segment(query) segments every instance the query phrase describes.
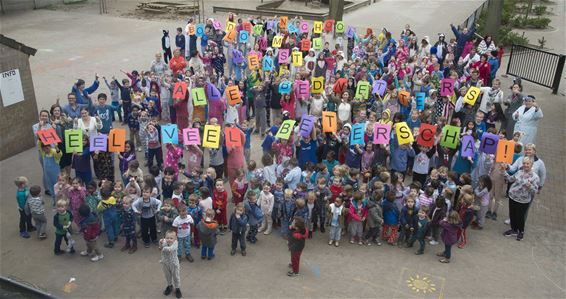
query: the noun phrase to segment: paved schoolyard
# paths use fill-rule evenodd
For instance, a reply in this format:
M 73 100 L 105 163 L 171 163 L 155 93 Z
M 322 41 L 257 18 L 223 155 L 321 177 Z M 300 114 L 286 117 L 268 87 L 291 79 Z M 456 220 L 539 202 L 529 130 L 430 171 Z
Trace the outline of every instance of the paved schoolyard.
M 325 297 L 490 298 L 516 297 L 531 298 L 562 298 L 566 296 L 566 258 L 563 246 L 566 241 L 564 230 L 564 137 L 564 122 L 565 102 L 563 96 L 551 96 L 548 90 L 526 83 L 525 89 L 537 96 L 546 116 L 540 125 L 538 140 L 540 156 L 546 163 L 550 173 L 547 184 L 530 213 L 526 237 L 521 243 L 500 235 L 507 228 L 503 223 L 490 221 L 484 231 L 471 231 L 469 246 L 465 250 L 454 249 L 453 263 L 446 265 L 438 263 L 434 254 L 441 246 L 427 246 L 425 256 L 415 256 L 411 250 L 383 246 L 363 247 L 344 243 L 340 248 L 326 246 L 326 237 L 315 233 L 315 238 L 307 243 L 302 262 L 302 276 L 291 279 L 286 276 L 288 255 L 284 242 L 275 236 L 261 236 L 258 244 L 249 246 L 247 257 L 229 257 L 229 235 L 219 237 L 216 260 L 210 262 L 198 260 L 191 264 L 182 261 L 183 290 L 186 297 Z M 63 100 L 75 78 L 90 80 L 95 72 L 109 77 L 120 69 L 148 68 L 153 53 L 159 50 L 161 28 L 175 29 L 178 23 L 134 20 L 75 13 L 40 10 L 17 15 L 3 16 L 0 20 L 0 32 L 39 49 L 37 56 L 32 58 L 32 68 L 39 108 L 47 108 L 59 95 Z M 123 254 L 117 248 L 110 250 L 103 248 L 105 259 L 95 264 L 77 255 L 56 257 L 52 255 L 53 229 L 49 226 L 49 237 L 46 241 L 24 240 L 18 237 L 13 177 L 24 174 L 33 182 L 42 182 L 36 152 L 32 149 L 4 161 L 0 162 L 1 187 L 0 216 L 0 274 L 23 280 L 62 297 L 114 298 L 137 297 L 153 298 L 161 296 L 163 281 L 157 248 L 141 249 L 134 255 Z M 64 293 L 64 287 L 71 277 L 76 278 L 76 288 Z M 85 246 L 78 240 L 78 249 Z M 508 78 L 503 86 L 510 85 Z

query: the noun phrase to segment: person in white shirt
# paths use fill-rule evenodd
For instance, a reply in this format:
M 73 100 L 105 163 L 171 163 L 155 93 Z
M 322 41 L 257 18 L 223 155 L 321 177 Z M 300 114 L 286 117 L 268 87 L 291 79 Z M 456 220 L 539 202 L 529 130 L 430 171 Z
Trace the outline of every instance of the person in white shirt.
M 186 259 L 190 262 L 194 261 L 190 253 L 190 245 L 191 227 L 194 223 L 193 219 L 188 213 L 187 207 L 183 204 L 180 204 L 178 208 L 179 210 L 179 215 L 173 221 L 172 226 L 177 230 L 178 246 L 177 253 L 178 257 L 182 257 L 184 252 Z

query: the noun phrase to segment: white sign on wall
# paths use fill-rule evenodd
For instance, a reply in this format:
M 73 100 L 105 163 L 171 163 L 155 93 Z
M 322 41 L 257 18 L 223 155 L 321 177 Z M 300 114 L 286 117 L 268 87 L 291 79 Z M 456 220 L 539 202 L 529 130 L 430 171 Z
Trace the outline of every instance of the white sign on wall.
M 15 69 L 0 73 L 0 93 L 2 97 L 3 106 L 6 107 L 15 104 L 24 100 L 23 90 L 20 75 L 19 69 Z

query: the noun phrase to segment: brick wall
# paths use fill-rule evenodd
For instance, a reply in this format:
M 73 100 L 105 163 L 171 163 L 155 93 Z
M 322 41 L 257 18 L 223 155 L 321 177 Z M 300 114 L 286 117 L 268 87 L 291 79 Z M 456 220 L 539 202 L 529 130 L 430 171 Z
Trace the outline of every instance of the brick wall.
M 24 101 L 5 107 L 4 106 L 0 95 L 0 124 L 0 161 L 35 146 L 32 125 L 38 122 L 38 112 L 28 55 L 19 51 L 0 44 L 0 73 L 12 69 L 19 69 L 24 95 Z

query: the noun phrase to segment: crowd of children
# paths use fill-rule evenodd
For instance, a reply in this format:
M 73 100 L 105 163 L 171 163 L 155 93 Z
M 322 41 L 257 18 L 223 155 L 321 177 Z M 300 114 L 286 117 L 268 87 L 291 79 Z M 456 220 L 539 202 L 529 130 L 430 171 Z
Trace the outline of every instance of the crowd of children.
M 82 253 L 97 262 L 104 257 L 96 243 L 101 230 L 106 234 L 108 249 L 123 241 L 122 251 L 136 252 L 138 237 L 147 248 L 153 243 L 161 247 L 167 282 L 166 296 L 175 288 L 179 298 L 179 257 L 194 262 L 190 248 L 201 248 L 201 259 L 214 259 L 217 236 L 231 230 L 231 255 L 235 255 L 239 243 L 241 255 L 246 257 L 247 243 L 256 244 L 259 234 L 279 234 L 287 240 L 291 253 L 290 276 L 298 275 L 300 255 L 306 243 L 315 233 L 328 234 L 328 244 L 338 247 L 343 236 L 352 244 L 413 246 L 418 241 L 417 255 L 424 254 L 427 242 L 434 247 L 441 241 L 446 245 L 439 262 L 450 263 L 453 244 L 463 249 L 469 241 L 470 228 L 480 230 L 497 217 L 497 206 L 505 195 L 504 164 L 495 162 L 495 156 L 477 151 L 482 134 L 488 132 L 516 142 L 516 158 L 523 154 L 521 142 L 526 132 L 514 132 L 517 110 L 524 104 L 520 82 L 515 82 L 510 96 L 505 98 L 496 74 L 501 58 L 494 46 L 490 53 L 474 39 L 460 41 L 469 31 L 456 29 L 457 38 L 447 42 L 442 34 L 434 44 L 425 36 L 419 42 L 408 24 L 397 39 L 386 29 L 348 36 L 344 33 L 291 33 L 269 20 L 259 18 L 243 20 L 230 13 L 228 21 L 235 23 L 235 31 L 249 30 L 248 25 L 262 27 L 248 42 L 226 41 L 226 32 L 216 26 L 216 20 L 208 19 L 202 36 L 187 33 L 194 23 L 191 19 L 185 29 L 179 28 L 173 57 L 166 64 L 157 54 L 150 71 L 126 73 L 128 79 L 107 81 L 113 105 L 106 105 L 107 95 L 100 92 L 94 105 L 90 95 L 98 88 L 98 76 L 91 87 L 86 88 L 83 79 L 76 83 L 65 107 L 54 104 L 50 111 L 42 110 L 34 132 L 48 128 L 60 131 L 76 127 L 77 119 L 90 126 L 85 135 L 83 153 L 65 153 L 65 139 L 55 146 L 39 144 L 39 156 L 43 168 L 45 192 L 54 198 L 55 254 L 62 254 L 61 243 L 65 239 L 68 253 L 74 251 L 74 226 L 83 233 L 87 249 Z M 205 124 L 239 128 L 243 138 L 242 147 L 226 146 L 223 139 L 218 150 L 194 145 L 163 144 L 160 127 L 166 123 L 174 123 L 180 128 L 198 128 L 201 135 Z M 24 176 L 16 179 L 21 236 L 29 238 L 28 232 L 37 229 L 41 240 L 46 238 L 46 216 L 39 185 L 30 186 Z M 114 111 L 129 129 L 130 137 L 125 143 L 125 151 L 118 154 L 102 151 L 90 152 L 88 134 L 106 132 L 115 125 Z M 473 136 L 476 141 L 474 157 L 462 157 L 460 146 L 451 148 L 439 144 L 444 125 L 460 126 L 462 136 Z M 434 145 L 399 144 L 395 126 L 405 121 L 418 139 L 420 125 L 427 124 L 437 126 Z M 245 57 L 250 54 L 278 59 L 283 50 L 300 51 L 304 62 L 299 66 L 286 62 L 275 63 L 272 70 L 251 69 Z M 300 96 L 294 80 L 309 80 L 313 77 L 324 77 L 324 92 Z M 385 93 L 371 91 L 367 99 L 357 96 L 357 84 L 380 80 L 387 82 Z M 374 124 L 391 125 L 389 144 L 374 144 Z M 337 112 L 338 122 L 335 132 L 323 133 L 321 119 L 323 112 Z M 239 86 L 242 102 L 231 106 L 224 96 L 214 97 L 211 91 L 223 94 L 227 87 Z M 297 119 L 297 125 L 288 139 L 276 137 L 281 122 L 288 119 Z M 205 87 L 208 101 L 205 106 L 194 106 L 191 89 Z M 351 144 L 352 127 L 365 123 L 364 145 Z M 440 96 L 440 81 L 445 78 L 454 78 L 454 95 Z M 480 87 L 482 94 L 473 106 L 462 99 L 470 87 Z M 316 122 L 308 134 L 302 134 L 298 125 L 305 115 L 315 116 Z M 186 98 L 173 98 L 175 82 L 187 82 Z M 303 42 L 322 37 L 323 45 L 320 50 L 303 47 Z M 417 109 L 415 93 L 426 94 L 424 107 Z M 269 47 L 276 36 L 284 36 L 280 48 Z M 291 92 L 280 92 L 281 81 L 292 84 Z M 261 159 L 255 162 L 250 152 L 261 147 Z M 542 110 L 531 103 L 527 109 L 542 117 Z M 409 101 L 401 101 L 400 92 L 410 92 Z M 78 114 L 83 108 L 93 116 Z M 91 175 L 91 159 L 96 179 Z M 302 20 L 295 19 L 288 22 L 299 24 Z M 116 163 L 120 174 L 114 177 Z

